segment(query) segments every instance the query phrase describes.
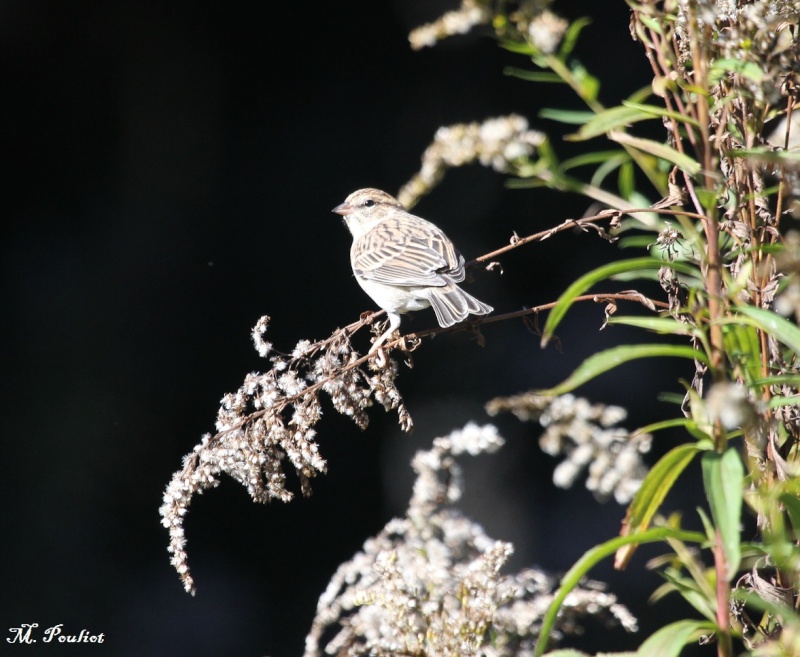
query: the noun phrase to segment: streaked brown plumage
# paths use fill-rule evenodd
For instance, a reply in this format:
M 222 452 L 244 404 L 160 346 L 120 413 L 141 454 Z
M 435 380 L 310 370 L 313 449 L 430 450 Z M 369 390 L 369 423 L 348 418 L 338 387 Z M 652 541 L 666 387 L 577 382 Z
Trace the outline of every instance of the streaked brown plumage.
M 387 312 L 390 322 L 388 330 L 373 344 L 372 351 L 376 349 L 400 326 L 400 314 L 432 306 L 440 326 L 447 327 L 465 320 L 470 314 L 481 315 L 490 313 L 493 309 L 462 290 L 457 284 L 465 279 L 464 259 L 447 236 L 434 224 L 410 213 L 395 198 L 380 190 L 368 188 L 356 191 L 332 211 L 342 216 L 353 237 L 351 252 L 351 264 L 358 283 L 378 305 Z

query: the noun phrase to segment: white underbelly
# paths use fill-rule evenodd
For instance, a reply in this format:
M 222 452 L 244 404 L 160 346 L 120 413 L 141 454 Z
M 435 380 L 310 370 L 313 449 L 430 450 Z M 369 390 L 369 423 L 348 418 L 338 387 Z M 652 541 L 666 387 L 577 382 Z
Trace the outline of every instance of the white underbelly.
M 404 287 L 392 286 L 356 277 L 362 288 L 373 300 L 379 307 L 385 310 L 402 314 L 406 312 L 419 310 L 430 307 L 430 303 L 426 297 L 424 291 L 429 288 L 421 287 Z

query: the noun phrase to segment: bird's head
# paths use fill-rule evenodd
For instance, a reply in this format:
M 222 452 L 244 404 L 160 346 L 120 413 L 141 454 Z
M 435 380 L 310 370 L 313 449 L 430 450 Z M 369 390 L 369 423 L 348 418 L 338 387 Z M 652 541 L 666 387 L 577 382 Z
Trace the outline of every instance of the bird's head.
M 347 197 L 343 203 L 332 209 L 334 213 L 341 215 L 346 225 L 355 238 L 357 238 L 368 231 L 392 213 L 398 211 L 405 211 L 403 205 L 388 193 L 372 188 L 365 188 L 352 193 Z

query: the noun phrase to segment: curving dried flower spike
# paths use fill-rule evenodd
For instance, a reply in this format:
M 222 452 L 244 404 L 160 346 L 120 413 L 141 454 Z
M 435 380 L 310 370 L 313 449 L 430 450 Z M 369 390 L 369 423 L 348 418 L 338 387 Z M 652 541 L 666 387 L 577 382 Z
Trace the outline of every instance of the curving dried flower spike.
M 317 474 L 326 472 L 326 462 L 319 452 L 314 426 L 322 416 L 321 391 L 329 396 L 335 410 L 351 418 L 362 429 L 368 425 L 367 409 L 376 401 L 388 411 L 396 410 L 403 430 L 410 431 L 413 424 L 395 382 L 398 372 L 397 363 L 385 355 L 382 359 L 361 357 L 351 344 L 350 336 L 366 324 L 359 322 L 334 332 L 328 339 L 317 342 L 300 340 L 289 355 L 279 354 L 264 338 L 270 319 L 264 315 L 253 329 L 253 342 L 259 354 L 270 359 L 272 366 L 266 373 L 248 373 L 238 391 L 223 396 L 217 416 L 215 435 L 206 434 L 184 461 L 182 470 L 175 473 L 165 492 L 160 512 L 162 523 L 169 531 L 171 560 L 188 592 L 194 594 L 194 584 L 188 568 L 183 521 L 194 495 L 219 485 L 219 475 L 225 473 L 244 486 L 254 501 L 265 503 L 275 499 L 286 502 L 293 498 L 293 493 L 287 489 L 285 469 L 289 464 L 298 476 L 302 494 L 311 493 L 311 481 Z

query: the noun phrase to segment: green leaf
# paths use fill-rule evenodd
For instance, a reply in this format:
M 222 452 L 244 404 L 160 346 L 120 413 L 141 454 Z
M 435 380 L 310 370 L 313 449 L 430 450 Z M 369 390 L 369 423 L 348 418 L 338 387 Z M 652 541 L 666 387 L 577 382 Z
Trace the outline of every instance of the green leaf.
M 622 106 L 615 106 L 596 114 L 579 129 L 577 133 L 565 137 L 570 141 L 582 141 L 606 134 L 612 131 L 639 121 L 653 119 L 652 115 L 635 108 Z
M 619 166 L 618 161 L 630 161 L 630 156 L 622 150 L 618 149 L 617 150 L 595 151 L 581 154 L 563 161 L 561 165 L 562 170 L 566 171 L 570 169 L 596 164 L 602 164 L 611 161 L 615 161 L 615 166 Z M 642 236 L 651 241 L 653 237 Z
M 712 592 L 711 597 L 703 591 L 694 579 L 678 576 L 674 569 L 669 569 L 660 573 L 669 582 L 665 586 L 670 587 L 681 596 L 695 609 L 701 614 L 711 621 L 715 621 L 716 600 L 714 598 Z
M 643 544 L 662 541 L 672 537 L 686 542 L 701 543 L 705 540 L 705 535 L 695 532 L 689 532 L 666 527 L 658 527 L 634 536 L 616 537 L 590 549 L 579 559 L 561 579 L 560 586 L 544 616 L 535 653 L 535 657 L 541 657 L 546 649 L 549 635 L 553 628 L 560 609 L 569 594 L 589 572 L 599 562 L 613 554 L 622 547 L 634 543 Z
M 650 29 L 654 32 L 659 35 L 663 35 L 663 27 L 659 21 L 651 17 L 646 16 L 640 14 L 638 17 L 641 22 Z
M 701 636 L 715 632 L 717 628 L 715 624 L 707 621 L 691 620 L 687 619 L 671 623 L 661 628 L 649 637 L 639 648 L 636 654 L 640 657 L 678 657 L 686 644 L 695 641 Z
M 719 201 L 719 192 L 715 189 L 708 189 L 697 187 L 696 192 L 698 199 L 705 210 L 710 213 L 714 211 Z
M 632 164 L 630 155 L 623 151 L 618 151 L 617 156 L 609 158 L 598 166 L 591 179 L 590 184 L 596 187 L 601 187 L 607 176 L 616 169 L 625 165 L 632 169 Z M 621 196 L 629 201 L 634 189 L 628 189 L 625 194 L 621 192 Z M 647 207 L 648 204 L 640 207 Z
M 515 77 L 526 81 L 552 83 L 562 83 L 564 82 L 559 75 L 550 71 L 533 71 L 516 67 L 506 67 L 503 72 L 506 76 Z
M 700 123 L 692 117 L 658 106 L 646 104 L 642 104 L 623 100 L 621 105 L 636 109 L 653 117 L 665 117 L 674 119 L 680 122 L 690 124 L 700 128 Z
M 728 581 L 732 580 L 738 571 L 741 559 L 740 528 L 744 479 L 744 469 L 741 458 L 735 448 L 729 448 L 721 454 L 713 452 L 705 453 L 702 460 L 703 479 L 707 498 L 710 505 L 713 520 L 722 543 L 726 564 L 726 576 Z
M 677 417 L 659 421 L 637 428 L 631 435 L 633 436 L 648 433 L 654 433 L 661 430 L 679 427 L 688 429 L 697 425 L 693 419 L 685 417 Z M 702 449 L 709 449 L 711 445 L 709 442 L 708 446 L 698 444 L 697 446 Z M 678 403 L 682 402 L 682 397 L 679 397 Z
M 740 306 L 736 308 L 737 316 L 733 318 L 724 318 L 720 323 L 727 324 L 734 323 L 738 321 L 744 321 L 768 333 L 793 350 L 796 354 L 800 354 L 800 328 L 796 325 L 779 315 L 769 310 L 748 306 Z
M 645 100 L 653 95 L 653 88 L 652 83 L 644 86 L 630 94 L 628 100 L 622 102 L 622 104 L 634 104 L 638 103 L 641 104 Z
M 736 364 L 739 369 L 744 372 L 745 383 L 750 386 L 753 381 L 761 377 L 762 367 L 760 356 L 761 349 L 757 329 L 753 326 L 738 322 L 725 325 L 723 329 L 723 337 L 725 350 L 731 362 Z
M 672 404 L 678 407 L 682 407 L 684 400 L 684 396 L 677 393 L 669 392 L 663 392 L 658 394 L 658 400 L 661 402 Z
M 559 59 L 566 60 L 572 52 L 576 44 L 581 31 L 592 22 L 590 18 L 586 17 L 582 17 L 572 22 L 566 31 L 562 40 L 558 55 Z
M 753 385 L 760 386 L 775 386 L 786 385 L 796 387 L 800 387 L 800 375 L 794 374 L 788 374 L 784 375 L 774 375 L 758 379 L 753 382 Z
M 635 535 L 645 531 L 677 479 L 698 452 L 699 448 L 697 444 L 684 444 L 676 447 L 668 452 L 650 469 L 628 508 L 622 527 L 622 535 Z M 628 545 L 617 553 L 615 563 L 615 567 L 619 569 L 625 567 L 634 551 L 636 545 Z
M 700 450 L 697 444 L 691 443 L 676 446 L 659 459 L 657 463 L 650 469 L 629 507 L 623 525 L 623 532 L 628 535 L 643 531 L 647 527 L 668 493 L 681 473 L 689 464 Z
M 697 511 L 706 533 L 707 540 L 709 544 L 713 544 L 715 540 L 715 533 L 714 526 L 711 520 L 702 508 L 698 507 Z
M 750 79 L 758 84 L 763 80 L 765 73 L 763 69 L 759 65 L 754 62 L 735 59 L 723 59 L 716 59 L 712 64 L 709 73 L 709 81 L 712 85 L 718 83 L 726 73 L 731 72 Z
M 685 345 L 655 344 L 643 344 L 638 345 L 623 345 L 596 353 L 589 357 L 565 380 L 553 388 L 537 391 L 537 394 L 554 396 L 564 394 L 573 390 L 596 377 L 625 363 L 636 359 L 658 357 L 681 357 L 700 361 L 706 363 L 707 359 L 704 353 Z
M 505 40 L 500 43 L 500 46 L 504 49 L 515 53 L 529 55 L 533 55 L 537 52 L 528 42 Z
M 701 166 L 697 161 L 685 154 L 663 143 L 647 139 L 637 137 L 615 130 L 613 130 L 608 133 L 609 138 L 616 142 L 636 149 L 662 159 L 675 165 L 690 175 L 694 176 L 701 171 Z
M 635 190 L 635 184 L 636 184 L 633 164 L 629 161 L 622 163 L 619 170 L 618 187 L 620 195 L 621 196 L 626 199 L 630 199 Z
M 795 495 L 788 493 L 783 493 L 779 496 L 779 500 L 786 510 L 793 528 L 795 536 L 800 536 L 800 500 Z
M 796 406 L 800 405 L 800 396 L 796 395 L 790 396 L 776 396 L 771 398 L 767 407 L 771 410 L 785 406 Z
M 627 248 L 644 249 L 653 248 L 657 245 L 654 242 L 652 235 L 633 235 L 625 237 L 621 237 L 617 243 L 620 248 Z
M 753 148 L 751 149 L 737 149 L 728 151 L 728 154 L 737 157 L 746 157 L 756 160 L 780 165 L 781 164 L 796 165 L 800 160 L 800 151 L 773 150 L 768 148 Z
M 553 108 L 543 108 L 539 113 L 539 118 L 557 121 L 566 124 L 583 125 L 594 116 L 594 112 L 579 110 L 568 110 Z
M 666 263 L 656 258 L 644 257 L 613 262 L 602 266 L 582 276 L 572 283 L 559 298 L 548 315 L 543 331 L 542 346 L 545 346 L 554 333 L 555 328 L 559 325 L 575 298 L 582 294 L 594 285 L 614 276 L 631 272 L 640 272 L 648 270 L 657 270 L 662 267 L 667 266 L 679 272 L 692 275 L 696 275 L 696 270 L 689 265 L 681 262 Z
M 660 334 L 683 335 L 687 336 L 696 335 L 700 335 L 701 331 L 695 327 L 681 322 L 671 317 L 628 316 L 613 316 L 608 318 L 607 324 L 612 324 L 627 325 L 652 331 Z
M 600 81 L 589 73 L 587 69 L 577 62 L 573 62 L 570 70 L 575 87 L 577 92 L 581 98 L 590 103 L 596 101 L 600 88 Z

